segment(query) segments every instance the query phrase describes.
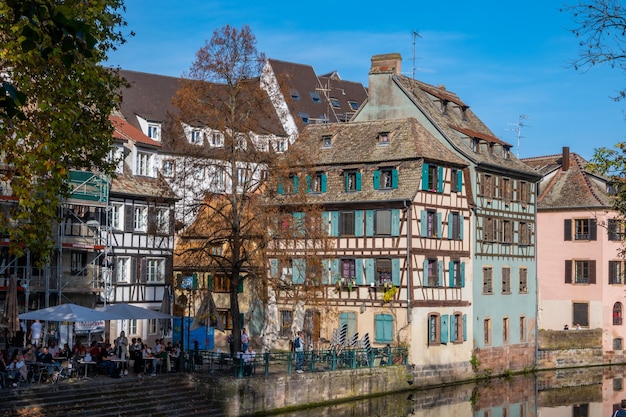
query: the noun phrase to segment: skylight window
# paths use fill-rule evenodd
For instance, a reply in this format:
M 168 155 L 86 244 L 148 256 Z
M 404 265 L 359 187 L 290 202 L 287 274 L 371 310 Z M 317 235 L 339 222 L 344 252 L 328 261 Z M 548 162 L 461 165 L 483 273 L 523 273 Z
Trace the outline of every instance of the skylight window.
M 302 112 L 298 112 L 298 117 L 300 117 L 303 122 L 307 124 L 310 122 L 309 118 L 309 114 L 307 113 Z
M 290 94 L 291 98 L 295 100 L 299 100 L 300 98 L 300 97 L 299 93 L 297 89 L 292 89 L 290 92 Z
M 359 104 L 355 101 L 350 100 L 348 102 L 352 110 L 358 110 L 359 106 Z
M 333 107 L 334 108 L 339 108 L 341 107 L 339 99 L 331 97 L 330 100 L 331 104 Z
M 378 142 L 379 144 L 384 145 L 388 144 L 390 139 L 389 136 L 389 132 L 380 132 L 378 135 Z
M 324 135 L 322 138 L 322 146 L 325 148 L 330 148 L 332 145 L 332 136 L 330 135 Z
M 311 98 L 314 103 L 319 103 L 321 102 L 321 98 L 318 92 L 316 91 L 310 91 L 309 94 Z

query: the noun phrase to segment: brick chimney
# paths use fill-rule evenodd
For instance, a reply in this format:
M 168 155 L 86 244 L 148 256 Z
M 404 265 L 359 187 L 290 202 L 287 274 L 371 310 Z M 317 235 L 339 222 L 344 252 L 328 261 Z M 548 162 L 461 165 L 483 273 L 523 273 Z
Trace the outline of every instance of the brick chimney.
M 402 59 L 401 54 L 397 53 L 390 53 L 377 55 L 372 56 L 371 61 L 371 65 L 370 74 L 381 74 L 385 73 L 395 75 L 401 75 L 401 69 Z
M 562 150 L 562 171 L 568 171 L 570 166 L 570 152 L 569 147 L 563 147 Z

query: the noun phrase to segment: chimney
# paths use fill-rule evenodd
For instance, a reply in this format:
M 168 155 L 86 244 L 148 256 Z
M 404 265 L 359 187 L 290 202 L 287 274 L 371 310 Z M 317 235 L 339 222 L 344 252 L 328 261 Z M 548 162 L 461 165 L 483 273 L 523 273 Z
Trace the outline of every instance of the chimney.
M 563 147 L 562 154 L 562 171 L 568 171 L 570 166 L 570 156 L 569 147 Z
M 397 53 L 390 53 L 388 54 L 384 54 L 376 55 L 372 56 L 371 61 L 371 65 L 370 74 L 379 74 L 388 73 L 394 75 L 401 75 L 401 67 L 402 59 L 401 54 Z

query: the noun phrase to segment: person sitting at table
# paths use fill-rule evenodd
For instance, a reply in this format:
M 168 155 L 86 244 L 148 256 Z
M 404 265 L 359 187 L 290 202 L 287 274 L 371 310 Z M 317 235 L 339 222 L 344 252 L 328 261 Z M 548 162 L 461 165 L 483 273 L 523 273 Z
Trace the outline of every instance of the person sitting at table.
M 97 362 L 98 366 L 105 367 L 108 372 L 108 376 L 113 376 L 115 371 L 117 367 L 115 362 L 112 360 L 117 358 L 112 354 L 111 349 L 111 345 L 108 343 L 101 347 L 98 357 L 97 355 Z
M 54 357 L 58 356 L 59 348 L 59 347 L 54 340 L 53 340 L 49 342 L 48 346 L 48 350 L 53 357 Z
M 44 363 L 51 363 L 52 361 L 53 356 L 52 355 L 49 351 L 48 347 L 42 347 L 37 356 L 37 362 Z
M 247 351 L 242 353 L 242 357 L 244 364 L 244 376 L 251 376 L 253 372 L 256 358 L 256 353 L 253 349 L 251 345 L 248 345 Z
M 71 359 L 73 355 L 72 351 L 69 347 L 68 343 L 65 343 L 62 349 L 58 352 L 57 356 L 61 358 Z
M 12 387 L 17 387 L 19 380 L 28 381 L 28 368 L 26 364 L 23 355 L 17 348 L 12 355 L 11 362 L 7 368 L 9 373 L 9 378 L 12 382 Z
M 35 350 L 33 346 L 29 344 L 26 349 L 23 355 L 23 360 L 28 363 L 33 363 L 37 361 L 37 356 Z
M 80 342 L 82 341 L 77 341 L 77 342 L 74 346 L 73 350 L 73 354 L 80 357 L 84 357 L 86 353 L 86 347 Z
M 170 372 L 177 372 L 178 370 L 179 359 L 180 355 L 180 351 L 179 347 L 176 345 L 171 347 L 171 349 L 168 354 L 169 368 Z
M 101 351 L 101 349 L 98 345 L 97 341 L 92 341 L 89 350 L 89 352 L 92 358 L 97 358 Z
M 156 369 L 157 357 L 153 353 L 152 349 L 146 344 L 142 353 L 142 359 L 145 367 L 144 371 L 147 375 L 149 371 L 151 376 L 156 376 Z

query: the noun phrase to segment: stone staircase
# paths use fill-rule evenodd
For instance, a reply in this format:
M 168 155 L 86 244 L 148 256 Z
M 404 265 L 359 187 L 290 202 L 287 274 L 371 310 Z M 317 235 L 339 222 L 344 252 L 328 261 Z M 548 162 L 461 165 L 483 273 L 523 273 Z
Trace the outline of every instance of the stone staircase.
M 183 417 L 206 416 L 225 417 L 218 404 L 210 401 L 202 389 L 202 384 L 194 380 L 193 375 L 185 374 L 167 374 L 154 377 L 147 376 L 139 377 L 134 376 L 117 379 L 105 377 L 98 377 L 91 381 L 79 380 L 65 380 L 55 384 L 36 384 L 0 391 L 0 416 L 33 417 L 127 417 Z

